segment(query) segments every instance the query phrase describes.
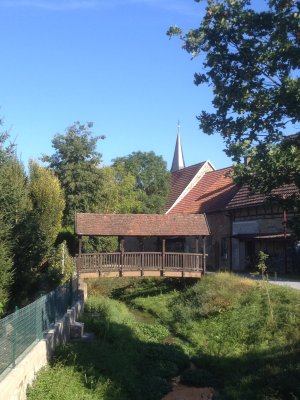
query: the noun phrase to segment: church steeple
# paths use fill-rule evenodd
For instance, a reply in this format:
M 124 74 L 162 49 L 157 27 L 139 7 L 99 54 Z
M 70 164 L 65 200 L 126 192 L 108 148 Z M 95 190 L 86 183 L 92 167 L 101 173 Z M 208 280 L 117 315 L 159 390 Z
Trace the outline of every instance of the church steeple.
M 176 144 L 174 154 L 173 160 L 170 172 L 174 172 L 183 168 L 185 168 L 185 166 L 183 154 L 181 145 L 180 132 L 180 124 L 178 121 L 178 131 Z

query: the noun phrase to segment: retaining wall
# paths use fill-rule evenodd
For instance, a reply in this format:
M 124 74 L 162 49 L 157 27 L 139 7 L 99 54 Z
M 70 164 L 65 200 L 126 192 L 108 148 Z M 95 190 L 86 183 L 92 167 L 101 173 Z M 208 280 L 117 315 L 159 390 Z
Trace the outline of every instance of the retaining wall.
M 70 325 L 75 322 L 83 311 L 84 306 L 84 302 L 87 296 L 87 289 L 86 284 L 80 281 L 79 286 L 80 293 L 79 300 L 76 302 L 75 306 L 68 310 L 64 317 L 59 321 L 55 323 L 55 325 L 44 334 L 44 339 L 38 341 L 31 346 L 26 352 L 27 353 L 20 361 L 16 360 L 16 364 L 15 368 L 6 370 L 0 377 L 0 400 L 25 400 L 27 387 L 28 385 L 32 384 L 38 371 L 48 363 L 52 356 L 56 346 L 67 342 L 70 338 Z

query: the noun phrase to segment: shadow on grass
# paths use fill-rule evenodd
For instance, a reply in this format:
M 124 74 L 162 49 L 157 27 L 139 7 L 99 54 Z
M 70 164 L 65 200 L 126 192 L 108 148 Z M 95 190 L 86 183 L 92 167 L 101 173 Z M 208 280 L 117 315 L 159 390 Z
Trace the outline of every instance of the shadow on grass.
M 221 399 L 240 400 L 300 400 L 300 342 L 292 346 L 288 346 L 274 349 L 262 352 L 255 352 L 239 357 L 234 358 L 230 357 L 214 357 L 203 354 L 199 354 L 192 359 L 196 367 L 208 371 L 218 379 L 217 384 L 219 386 Z
M 185 383 L 199 387 L 212 386 L 219 392 L 218 399 L 227 400 L 295 400 L 300 399 L 300 343 L 295 347 L 286 347 L 258 353 L 251 353 L 245 356 L 235 358 L 211 356 L 200 354 L 193 358 L 196 370 L 187 370 L 189 366 L 189 359 L 177 346 L 150 342 L 143 342 L 135 337 L 131 329 L 123 325 L 112 323 L 105 336 L 92 343 L 72 343 L 60 348 L 57 352 L 54 364 L 58 362 L 68 366 L 72 366 L 85 377 L 86 386 L 89 387 L 91 381 L 109 379 L 119 390 L 116 397 L 113 392 L 108 392 L 104 398 L 106 400 L 160 400 L 171 388 L 169 382 L 171 377 L 177 376 L 184 371 Z
M 91 343 L 74 343 L 68 344 L 58 349 L 53 362 L 73 367 L 83 375 L 85 384 L 89 389 L 91 382 L 97 382 L 104 378 L 112 382 L 118 389 L 117 394 L 113 392 L 107 392 L 103 400 L 160 400 L 171 388 L 169 382 L 171 378 L 177 376 L 184 371 L 185 383 L 198 387 L 213 386 L 219 393 L 218 399 L 229 400 L 300 400 L 300 343 L 289 347 L 276 348 L 263 352 L 255 352 L 239 357 L 210 356 L 204 353 L 198 354 L 192 360 L 197 369 L 188 371 L 190 360 L 178 346 L 164 343 L 148 342 L 141 341 L 130 327 L 114 322 L 102 327 L 97 340 Z
M 189 359 L 177 346 L 170 344 L 162 344 L 151 342 L 143 342 L 137 338 L 132 330 L 128 327 L 121 324 L 114 323 L 110 323 L 104 332 L 99 336 L 97 341 L 90 343 L 71 343 L 59 348 L 56 353 L 54 364 L 59 363 L 68 366 L 73 366 L 86 377 L 87 387 L 91 380 L 96 381 L 105 378 L 113 382 L 120 390 L 117 398 L 120 400 L 159 400 L 171 389 L 171 385 L 168 383 L 170 378 L 177 375 L 189 366 Z M 107 400 L 115 399 L 114 395 L 110 395 Z
M 191 278 L 187 279 L 177 278 L 135 278 L 138 279 L 130 283 L 125 286 L 112 289 L 110 297 L 114 299 L 120 300 L 125 302 L 129 302 L 139 297 L 151 297 L 171 292 L 175 290 L 182 290 L 194 285 L 194 284 L 200 280 Z

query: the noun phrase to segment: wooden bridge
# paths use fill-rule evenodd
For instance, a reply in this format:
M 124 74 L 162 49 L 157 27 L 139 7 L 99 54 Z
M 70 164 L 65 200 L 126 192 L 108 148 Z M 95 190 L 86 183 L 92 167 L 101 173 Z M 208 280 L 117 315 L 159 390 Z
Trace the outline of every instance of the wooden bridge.
M 205 215 L 199 214 L 174 214 L 170 215 L 146 214 L 105 214 L 77 213 L 75 221 L 75 232 L 78 236 L 79 244 L 79 250 L 76 261 L 78 276 L 85 278 L 91 277 L 146 276 L 189 277 L 200 278 L 205 272 L 205 265 L 206 253 L 205 238 L 210 234 Z M 119 240 L 119 251 L 112 253 L 97 253 L 87 254 L 82 252 L 82 236 L 117 236 Z M 144 251 L 125 251 L 127 240 L 134 237 L 138 238 L 141 245 L 148 238 L 156 238 L 157 248 L 150 252 Z M 193 252 L 166 252 L 168 240 L 180 239 L 184 243 L 187 238 L 194 241 Z M 200 240 L 202 245 L 202 252 L 200 252 Z
M 184 277 L 201 278 L 205 270 L 205 259 L 202 253 L 198 253 L 144 252 L 118 252 L 114 253 L 104 253 L 82 254 L 76 258 L 77 271 L 79 276 L 83 278 L 110 277 L 118 277 L 122 276 L 131 277 L 139 276 L 152 277 L 162 276 L 169 277 Z

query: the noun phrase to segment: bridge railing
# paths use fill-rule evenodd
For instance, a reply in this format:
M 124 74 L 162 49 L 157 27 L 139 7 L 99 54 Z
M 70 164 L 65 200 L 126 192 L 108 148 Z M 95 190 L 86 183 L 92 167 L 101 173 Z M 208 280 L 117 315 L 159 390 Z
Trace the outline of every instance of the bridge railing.
M 165 262 L 164 269 L 172 271 L 203 271 L 203 254 L 187 253 L 165 253 Z
M 110 272 L 129 271 L 144 270 L 155 271 L 194 272 L 203 272 L 203 253 L 174 253 L 168 252 L 164 253 L 160 252 L 119 252 L 117 253 L 85 253 L 77 257 L 77 269 L 78 273 L 93 272 Z

